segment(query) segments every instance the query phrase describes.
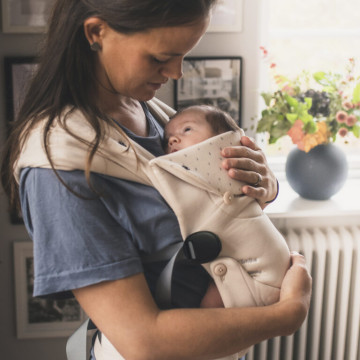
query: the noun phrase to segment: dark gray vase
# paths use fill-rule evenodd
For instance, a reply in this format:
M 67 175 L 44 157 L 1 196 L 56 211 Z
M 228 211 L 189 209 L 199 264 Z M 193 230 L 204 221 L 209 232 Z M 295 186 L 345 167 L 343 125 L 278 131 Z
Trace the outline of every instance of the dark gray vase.
M 289 154 L 286 163 L 286 175 L 288 182 L 294 191 L 304 198 L 314 200 L 327 200 L 341 189 L 346 180 L 348 171 L 347 161 L 344 152 L 335 145 L 331 144 L 323 144 L 315 147 L 307 153 L 295 147 Z

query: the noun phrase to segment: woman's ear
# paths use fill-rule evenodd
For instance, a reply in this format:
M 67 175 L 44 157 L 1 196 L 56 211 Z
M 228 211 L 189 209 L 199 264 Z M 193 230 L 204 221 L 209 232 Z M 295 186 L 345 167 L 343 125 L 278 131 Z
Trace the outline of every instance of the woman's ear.
M 97 17 L 89 17 L 91 18 L 87 18 L 84 22 L 84 30 L 85 36 L 87 39 L 89 43 L 91 48 L 93 48 L 95 43 L 96 44 L 98 44 L 94 46 L 99 48 L 97 50 L 101 49 L 102 43 L 102 37 L 103 31 L 105 27 L 105 22 L 101 19 Z

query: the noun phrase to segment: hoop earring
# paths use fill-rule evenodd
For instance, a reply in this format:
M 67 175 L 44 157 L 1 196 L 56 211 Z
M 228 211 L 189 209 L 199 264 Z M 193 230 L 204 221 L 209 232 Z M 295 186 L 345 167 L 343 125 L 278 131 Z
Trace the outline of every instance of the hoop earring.
M 91 50 L 96 52 L 101 50 L 101 47 L 99 43 L 97 42 L 93 42 L 90 46 L 90 48 Z

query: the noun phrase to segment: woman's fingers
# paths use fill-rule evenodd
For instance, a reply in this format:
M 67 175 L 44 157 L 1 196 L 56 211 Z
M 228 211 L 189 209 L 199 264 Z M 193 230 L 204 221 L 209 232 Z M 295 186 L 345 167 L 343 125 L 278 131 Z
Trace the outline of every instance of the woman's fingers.
M 284 300 L 288 298 L 301 298 L 305 300 L 307 306 L 309 306 L 311 294 L 312 279 L 306 266 L 306 262 L 304 256 L 296 252 L 291 252 L 291 265 L 289 269 L 284 278 L 281 289 L 280 299 Z
M 255 198 L 263 208 L 269 200 L 270 201 L 276 197 L 277 191 L 277 184 L 275 176 L 269 168 L 264 153 L 250 137 L 242 136 L 241 141 L 242 145 L 238 146 L 227 147 L 222 150 L 221 154 L 224 158 L 222 165 L 225 170 L 227 170 L 230 177 L 237 180 L 245 183 L 242 189 L 243 193 L 250 197 Z

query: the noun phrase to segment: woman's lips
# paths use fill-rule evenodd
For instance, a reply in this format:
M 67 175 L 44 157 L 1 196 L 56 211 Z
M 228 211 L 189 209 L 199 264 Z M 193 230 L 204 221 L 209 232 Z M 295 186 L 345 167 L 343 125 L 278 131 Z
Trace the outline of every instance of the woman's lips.
M 149 85 L 152 89 L 157 90 L 161 88 L 161 86 L 165 83 L 149 83 Z

